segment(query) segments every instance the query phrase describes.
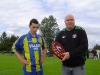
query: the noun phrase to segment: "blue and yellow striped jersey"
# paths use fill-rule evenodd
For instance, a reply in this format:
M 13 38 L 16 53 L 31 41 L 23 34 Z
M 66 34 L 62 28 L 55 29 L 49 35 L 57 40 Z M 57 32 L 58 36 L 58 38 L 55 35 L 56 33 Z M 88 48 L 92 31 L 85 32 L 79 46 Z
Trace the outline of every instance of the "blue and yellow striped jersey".
M 39 62 L 42 53 L 42 49 L 47 48 L 46 42 L 45 41 L 43 37 L 37 34 L 36 35 L 34 38 L 30 33 L 27 34 L 22 36 L 13 44 L 12 49 L 13 52 L 19 52 L 17 51 L 21 50 L 23 55 L 26 60 L 28 60 L 29 64 L 30 65 L 25 66 L 26 70 L 26 71 L 31 72 L 32 67 L 30 66 L 36 66 L 36 71 L 39 71 L 40 69 L 40 60 Z

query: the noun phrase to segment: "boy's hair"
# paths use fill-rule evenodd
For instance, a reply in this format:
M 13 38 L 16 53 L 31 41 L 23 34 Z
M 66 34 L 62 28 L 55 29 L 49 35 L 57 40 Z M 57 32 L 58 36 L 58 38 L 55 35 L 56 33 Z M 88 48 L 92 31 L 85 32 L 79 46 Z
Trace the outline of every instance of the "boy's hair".
M 33 17 L 32 21 L 31 19 L 29 24 L 31 27 L 32 23 L 39 24 L 37 20 L 38 19 L 34 19 Z

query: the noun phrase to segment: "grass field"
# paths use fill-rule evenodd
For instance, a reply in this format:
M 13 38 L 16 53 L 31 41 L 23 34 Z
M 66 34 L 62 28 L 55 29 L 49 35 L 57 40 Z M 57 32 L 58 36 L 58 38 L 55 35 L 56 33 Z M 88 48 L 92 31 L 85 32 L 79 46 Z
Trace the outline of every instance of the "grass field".
M 16 56 L 12 55 L 12 56 L 8 54 L 3 55 L 1 54 L 0 54 L 0 75 L 23 75 L 22 70 L 22 65 L 19 61 Z M 61 75 L 61 68 L 60 70 L 61 66 L 61 63 L 59 59 L 55 57 L 50 58 L 52 57 L 47 57 L 44 62 L 43 64 L 44 74 L 45 75 Z M 86 64 L 86 75 L 100 75 L 100 58 L 99 60 L 87 59 Z

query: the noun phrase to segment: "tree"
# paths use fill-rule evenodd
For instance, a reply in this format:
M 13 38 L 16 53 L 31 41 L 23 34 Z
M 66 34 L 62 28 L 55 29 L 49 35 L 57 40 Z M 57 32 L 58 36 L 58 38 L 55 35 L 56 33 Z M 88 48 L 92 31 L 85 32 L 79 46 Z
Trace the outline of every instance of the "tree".
M 40 26 L 40 30 L 39 28 L 41 34 L 45 39 L 47 43 L 49 50 L 51 46 L 50 47 L 52 40 L 53 42 L 56 36 L 60 30 L 57 23 L 55 18 L 51 15 L 47 18 L 45 17 L 42 21 Z
M 13 35 L 11 35 L 10 40 L 11 43 L 13 43 L 20 37 Z
M 6 32 L 3 32 L 0 38 L 0 42 L 3 43 L 5 43 L 7 38 L 7 36 Z
M 100 45 L 96 44 L 93 48 L 93 49 L 97 49 L 100 50 Z
M 6 32 L 3 32 L 0 38 L 0 50 L 4 50 L 6 48 L 6 44 L 7 36 Z
M 12 36 L 7 38 L 9 39 L 5 42 L 9 42 L 6 44 L 8 46 L 6 50 L 8 51 L 12 49 L 11 48 L 13 44 L 18 38 L 18 36 L 12 35 L 10 35 Z
M 7 36 L 6 32 L 3 32 L 0 38 L 0 51 L 10 51 L 12 46 L 16 39 L 18 39 L 18 35 L 17 37 L 13 35 L 11 37 L 7 37 Z

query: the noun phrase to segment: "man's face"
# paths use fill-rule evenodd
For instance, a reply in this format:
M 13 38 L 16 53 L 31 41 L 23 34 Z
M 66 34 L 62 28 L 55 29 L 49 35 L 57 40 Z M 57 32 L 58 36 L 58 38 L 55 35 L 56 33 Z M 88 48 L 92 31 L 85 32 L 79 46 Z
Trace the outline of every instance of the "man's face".
M 74 17 L 71 15 L 69 15 L 65 17 L 65 25 L 66 25 L 68 30 L 72 30 L 74 28 L 75 22 Z
M 39 25 L 34 23 L 32 23 L 31 27 L 29 24 L 30 32 L 33 34 L 35 34 L 37 31 L 39 27 Z

